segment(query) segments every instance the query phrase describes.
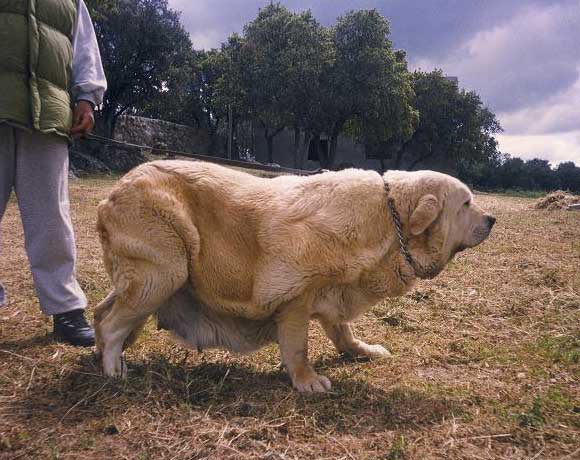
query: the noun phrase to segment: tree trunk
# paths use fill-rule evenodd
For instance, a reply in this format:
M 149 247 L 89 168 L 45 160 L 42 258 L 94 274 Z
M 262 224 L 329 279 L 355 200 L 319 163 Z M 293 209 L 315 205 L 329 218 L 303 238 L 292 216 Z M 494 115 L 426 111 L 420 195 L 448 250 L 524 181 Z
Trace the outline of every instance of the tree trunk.
M 233 121 L 232 108 L 230 104 L 228 107 L 228 134 L 227 153 L 227 157 L 228 159 L 232 159 L 232 155 L 233 133 Z
M 221 118 L 217 117 L 214 122 L 208 121 L 207 130 L 209 134 L 209 140 L 208 153 L 212 155 L 221 155 L 224 147 L 220 145 L 220 140 L 218 135 L 217 137 L 217 132 L 220 124 Z
M 337 145 L 338 139 L 344 125 L 344 121 L 340 121 L 335 124 L 331 135 L 329 151 L 328 158 L 328 164 L 326 169 L 333 169 L 336 158 Z
M 401 144 L 400 148 L 396 151 L 394 168 L 398 170 L 402 169 L 401 168 L 402 160 L 406 153 L 408 153 L 407 148 L 412 142 L 416 133 L 415 134 L 415 135 L 406 141 Z
M 297 169 L 301 166 L 299 166 L 300 160 L 300 130 L 296 125 L 294 128 L 294 141 L 293 162 L 293 166 L 296 170 Z
M 267 144 L 268 163 L 273 163 L 273 136 L 269 136 L 268 134 L 268 130 L 266 130 L 265 136 Z
M 261 124 L 264 128 L 264 136 L 266 140 L 267 144 L 268 156 L 268 163 L 274 163 L 273 158 L 273 141 L 275 137 L 276 136 L 285 128 L 283 127 L 277 128 L 274 132 L 270 134 L 270 130 L 266 127 L 264 123 Z
M 251 155 L 255 160 L 256 154 L 256 135 L 255 122 L 255 118 L 251 118 Z
M 328 151 L 322 151 L 320 148 L 320 134 L 315 134 L 312 139 L 314 143 L 315 153 L 319 160 L 321 168 L 326 169 L 328 168 L 328 162 L 329 160 L 328 155 Z
M 407 167 L 407 171 L 412 171 L 414 167 L 418 165 L 420 163 L 433 156 L 434 156 L 435 153 L 432 147 L 432 145 L 429 145 L 429 149 L 428 152 L 423 155 L 421 155 Z
M 328 157 L 328 164 L 325 169 L 333 169 L 335 165 L 336 154 L 338 137 L 338 133 L 333 132 L 332 137 L 331 135 Z
M 238 141 L 239 137 L 239 136 L 236 135 L 234 140 L 234 133 L 237 133 L 237 131 L 239 124 L 239 120 L 234 116 L 233 115 L 232 126 L 232 144 L 231 159 L 235 160 L 239 160 L 240 158 L 240 153 L 239 155 L 240 150 Z
M 308 158 L 309 146 L 313 136 L 311 133 L 305 132 L 303 137 L 303 141 L 302 148 L 300 152 L 299 162 L 298 167 L 299 169 L 303 169 L 306 162 Z

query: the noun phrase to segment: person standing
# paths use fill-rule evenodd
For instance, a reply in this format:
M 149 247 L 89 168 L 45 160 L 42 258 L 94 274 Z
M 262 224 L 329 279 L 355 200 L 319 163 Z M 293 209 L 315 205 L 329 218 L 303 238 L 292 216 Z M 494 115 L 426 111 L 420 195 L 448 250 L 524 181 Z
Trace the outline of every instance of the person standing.
M 44 314 L 53 316 L 54 332 L 58 340 L 74 345 L 89 346 L 94 345 L 94 332 L 84 316 L 87 300 L 76 279 L 75 268 L 76 248 L 69 210 L 68 185 L 68 146 L 71 137 L 87 135 L 94 126 L 94 107 L 101 103 L 107 86 L 93 25 L 83 0 L 16 0 L 0 3 L 0 160 L 0 223 L 11 193 L 15 191 L 23 223 L 26 249 L 40 306 Z M 0 306 L 7 304 L 7 294 L 0 283 Z

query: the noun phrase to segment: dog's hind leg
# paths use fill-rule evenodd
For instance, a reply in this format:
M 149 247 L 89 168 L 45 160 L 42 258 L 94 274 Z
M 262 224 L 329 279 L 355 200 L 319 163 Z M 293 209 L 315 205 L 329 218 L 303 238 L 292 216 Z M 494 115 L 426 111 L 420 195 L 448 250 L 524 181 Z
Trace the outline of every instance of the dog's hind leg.
M 103 301 L 96 307 L 94 315 L 94 326 L 97 331 L 100 331 L 100 325 L 103 320 L 110 312 L 115 302 L 116 296 L 115 291 L 111 291 Z M 146 318 L 132 330 L 124 343 L 123 350 L 134 343 L 146 322 L 147 318 Z M 98 335 L 97 333 L 96 348 L 96 354 L 99 359 L 102 359 L 103 345 L 100 332 Z
M 150 171 L 142 171 L 140 175 L 134 176 L 121 183 L 112 193 L 109 198 L 99 204 L 97 227 L 102 246 L 105 266 L 114 287 L 113 303 L 98 309 L 99 319 L 96 323 L 95 331 L 98 347 L 102 354 L 103 372 L 109 376 L 121 376 L 124 372 L 122 358 L 123 346 L 134 341 L 146 319 L 185 284 L 188 278 L 189 265 L 199 251 L 199 235 L 184 207 L 171 191 L 171 187 L 167 188 L 155 183 L 157 176 Z
M 133 328 L 125 340 L 123 346 L 123 351 L 133 345 L 142 331 L 147 321 L 148 317 L 146 317 L 142 320 L 134 324 Z
M 122 358 L 123 347 L 136 339 L 139 332 L 149 316 L 153 313 L 187 281 L 187 260 L 169 259 L 171 263 L 152 263 L 148 261 L 132 259 L 124 262 L 131 265 L 125 288 L 116 294 L 110 310 L 96 326 L 96 334 L 102 355 L 103 371 L 105 375 L 114 377 L 125 376 L 126 370 Z
M 97 330 L 100 328 L 100 324 L 105 317 L 109 314 L 113 306 L 116 297 L 114 289 L 96 306 L 93 319 L 94 328 Z M 96 347 L 97 355 L 101 355 L 102 351 L 102 345 L 97 334 Z

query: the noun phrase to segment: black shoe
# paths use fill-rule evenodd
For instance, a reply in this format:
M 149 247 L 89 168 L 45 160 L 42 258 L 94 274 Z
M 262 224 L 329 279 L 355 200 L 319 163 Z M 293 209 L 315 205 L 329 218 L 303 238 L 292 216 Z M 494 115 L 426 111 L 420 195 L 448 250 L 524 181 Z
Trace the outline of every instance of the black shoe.
M 87 322 L 83 309 L 78 309 L 66 313 L 53 315 L 54 329 L 54 333 L 58 341 L 64 342 L 76 346 L 81 346 L 88 347 L 94 345 L 94 330 Z

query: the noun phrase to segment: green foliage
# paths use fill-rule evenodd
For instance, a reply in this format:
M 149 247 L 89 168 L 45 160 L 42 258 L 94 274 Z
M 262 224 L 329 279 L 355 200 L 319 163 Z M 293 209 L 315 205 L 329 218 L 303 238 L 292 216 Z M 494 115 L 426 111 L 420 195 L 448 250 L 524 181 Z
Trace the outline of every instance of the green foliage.
M 385 460 L 400 460 L 406 457 L 404 452 L 405 446 L 405 439 L 402 435 L 396 439 L 393 443 L 388 453 L 385 458 Z
M 198 110 L 200 110 L 199 115 L 204 118 L 199 120 L 198 125 L 207 128 L 213 134 L 217 132 L 221 121 L 225 118 L 227 113 L 226 106 L 220 99 L 218 91 L 218 82 L 226 74 L 227 64 L 224 53 L 217 50 L 206 51 L 198 52 L 198 71 L 196 75 L 196 83 L 194 87 L 199 98 Z
M 580 167 L 578 167 L 572 162 L 564 162 L 559 164 L 555 171 L 556 178 L 555 182 L 559 183 L 559 186 L 564 189 L 577 192 L 580 192 Z
M 502 130 L 499 123 L 492 112 L 484 106 L 479 96 L 474 92 L 468 92 L 459 88 L 455 83 L 446 79 L 440 69 L 432 72 L 417 71 L 413 73 L 412 82 L 415 98 L 414 106 L 420 115 L 418 127 L 409 141 L 404 143 L 396 156 L 395 168 L 401 167 L 404 159 L 408 169 L 413 169 L 426 160 L 435 159 L 451 165 L 462 163 L 464 168 L 471 167 L 493 159 L 498 155 L 496 139 L 492 136 Z
M 335 57 L 333 62 L 323 74 L 321 114 L 324 129 L 331 137 L 331 146 L 325 167 L 333 167 L 337 136 L 345 131 L 354 136 L 378 157 L 384 157 L 389 153 L 383 148 L 389 144 L 405 142 L 412 134 L 417 124 L 418 115 L 412 106 L 413 92 L 405 58 L 401 52 L 395 52 L 389 39 L 389 22 L 375 10 L 361 10 L 350 12 L 338 18 L 337 23 L 332 30 L 332 41 Z
M 342 133 L 347 132 L 366 144 L 375 146 L 405 141 L 413 134 L 418 117 L 411 104 L 413 93 L 404 53 L 393 51 L 389 36 L 389 23 L 375 10 L 352 11 L 339 18 L 336 25 L 330 29 L 324 29 L 312 16 L 310 12 L 292 13 L 279 4 L 271 3 L 260 10 L 258 16 L 245 27 L 243 37 L 234 36 L 222 48 L 228 68 L 217 85 L 222 104 L 234 107 L 236 116 L 241 120 L 255 120 L 263 128 L 269 149 L 269 160 L 272 161 L 272 139 L 285 127 L 294 128 L 296 135 L 303 131 L 306 146 L 308 138 L 328 134 L 331 140 L 329 152 L 321 152 L 322 167 L 333 167 L 337 138 Z M 299 152 L 297 136 L 295 142 L 295 155 L 303 155 Z
M 188 36 L 179 21 L 179 14 L 168 7 L 167 0 L 108 0 L 88 2 L 91 12 L 108 82 L 108 90 L 105 95 L 102 112 L 105 122 L 105 133 L 112 134 L 117 117 L 124 113 L 138 113 L 167 89 L 167 82 L 178 79 L 177 74 L 187 67 L 191 54 L 192 46 Z
M 541 354 L 555 363 L 576 364 L 580 362 L 580 334 L 573 336 L 546 336 L 542 337 L 537 341 L 536 348 Z
M 96 23 L 106 20 L 107 17 L 113 14 L 118 13 L 119 8 L 120 0 L 85 0 L 85 4 L 89 10 L 92 20 Z
M 290 126 L 305 128 L 312 116 L 313 100 L 319 95 L 320 75 L 328 52 L 327 35 L 324 29 L 313 17 L 309 11 L 298 14 L 293 13 L 279 4 L 272 3 L 259 10 L 258 16 L 244 27 L 244 37 L 232 36 L 222 50 L 226 57 L 228 71 L 224 73 L 219 85 L 222 102 L 235 108 L 235 112 L 238 117 L 257 121 L 264 129 L 269 148 L 270 161 L 272 161 L 272 140 L 284 128 Z
M 518 422 L 521 427 L 526 427 L 539 428 L 543 426 L 546 421 L 542 413 L 542 407 L 541 400 L 538 396 L 534 400 L 532 408 L 528 412 L 524 413 L 520 413 L 518 416 Z
M 198 127 L 206 129 L 215 145 L 209 147 L 212 150 L 217 147 L 219 129 L 223 126 L 223 122 L 227 115 L 227 106 L 220 100 L 218 83 L 226 71 L 226 57 L 222 50 L 214 50 L 205 51 L 193 51 L 186 58 L 181 66 L 174 66 L 169 70 L 164 86 L 164 90 L 160 93 L 139 112 L 146 116 L 161 119 L 176 123 Z
M 135 107 L 135 111 L 141 115 L 149 117 L 186 125 L 199 126 L 199 113 L 200 109 L 199 98 L 195 87 L 195 83 L 199 70 L 199 64 L 197 60 L 197 55 L 192 52 L 184 58 L 180 65 L 172 65 L 164 76 L 163 89 L 151 98 Z
M 444 77 L 441 70 L 409 73 L 405 51 L 393 49 L 388 21 L 375 10 L 350 11 L 339 18 L 331 28 L 318 23 L 310 11 L 294 13 L 279 3 L 268 3 L 245 27 L 242 35 L 232 34 L 219 50 L 195 51 L 179 20 L 179 14 L 168 7 L 167 0 L 87 0 L 95 26 L 109 85 L 102 111 L 106 133 L 111 134 L 117 117 L 124 113 L 139 114 L 206 129 L 214 141 L 215 150 L 221 150 L 230 112 L 234 131 L 234 150 L 243 145 L 242 138 L 252 138 L 245 145 L 253 144 L 255 126 L 263 129 L 269 152 L 269 162 L 273 161 L 273 139 L 285 128 L 295 129 L 295 166 L 301 166 L 310 141 L 326 134 L 330 139 L 329 150 L 319 152 L 322 167 L 334 168 L 338 135 L 351 136 L 364 146 L 369 158 L 392 159 L 391 167 L 413 169 L 429 160 L 441 165 L 441 169 L 455 171 L 461 179 L 482 188 L 540 190 L 559 188 L 580 192 L 580 169 L 571 162 L 563 163 L 554 171 L 545 160 L 524 161 L 499 152 L 495 135 L 502 130 L 496 118 L 474 91 L 465 91 Z
M 580 168 L 572 162 L 561 163 L 556 169 L 552 169 L 548 161 L 537 159 L 525 161 L 519 158 L 513 158 L 503 153 L 493 160 L 484 161 L 477 163 L 472 163 L 467 167 L 463 167 L 460 161 L 459 177 L 467 182 L 484 189 L 497 190 L 505 190 L 512 189 L 529 192 L 534 191 L 547 191 L 561 189 L 576 193 L 580 192 Z

